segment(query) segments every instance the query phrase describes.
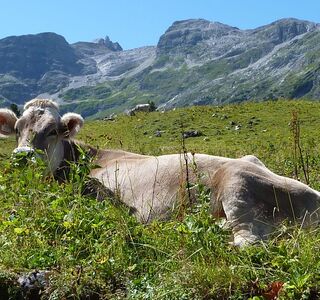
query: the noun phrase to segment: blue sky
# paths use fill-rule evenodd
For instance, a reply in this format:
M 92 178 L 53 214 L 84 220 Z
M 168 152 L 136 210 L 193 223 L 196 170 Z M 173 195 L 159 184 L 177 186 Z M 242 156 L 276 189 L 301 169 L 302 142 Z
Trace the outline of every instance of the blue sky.
M 12 35 L 33 34 L 41 32 L 55 32 L 64 36 L 69 43 L 80 41 L 91 41 L 96 38 L 108 36 L 114 41 L 118 41 L 124 49 L 129 49 L 147 45 L 156 45 L 160 36 L 174 21 L 191 18 L 202 18 L 212 21 L 217 21 L 244 29 L 255 28 L 272 22 L 280 18 L 293 17 L 320 23 L 320 0 L 109 0 L 4 0 L 0 0 L 1 7 L 0 16 L 0 38 Z

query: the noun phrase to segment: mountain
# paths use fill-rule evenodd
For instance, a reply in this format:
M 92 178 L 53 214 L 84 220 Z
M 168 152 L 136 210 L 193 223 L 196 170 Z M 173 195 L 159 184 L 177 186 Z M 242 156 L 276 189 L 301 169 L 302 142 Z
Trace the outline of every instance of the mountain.
M 283 98 L 299 98 L 303 97 L 316 100 L 320 99 L 320 24 L 294 19 L 283 19 L 255 29 L 243 30 L 220 23 L 199 19 L 193 19 L 174 22 L 160 38 L 157 45 L 128 50 L 123 50 L 119 43 L 111 41 L 109 37 L 91 42 L 80 42 L 70 45 L 62 36 L 52 33 L 8 37 L 0 40 L 0 102 L 4 105 L 13 102 L 19 104 L 36 96 L 55 98 L 65 110 L 76 110 L 86 116 L 102 116 L 112 112 L 121 111 L 138 103 L 153 101 L 162 109 L 191 105 L 218 104 L 255 100 L 261 100 Z

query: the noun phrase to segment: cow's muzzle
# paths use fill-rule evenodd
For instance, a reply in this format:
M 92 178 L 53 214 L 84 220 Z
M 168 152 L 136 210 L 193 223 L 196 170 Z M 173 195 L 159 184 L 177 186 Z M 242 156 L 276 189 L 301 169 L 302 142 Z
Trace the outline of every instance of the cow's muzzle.
M 28 154 L 32 154 L 34 153 L 34 149 L 30 147 L 26 146 L 22 147 L 18 147 L 13 150 L 13 155 L 26 154 L 26 155 Z
M 35 159 L 35 152 L 33 148 L 26 146 L 22 147 L 18 147 L 14 149 L 12 153 L 12 157 L 17 164 L 19 165 L 23 165 L 27 164 L 28 161 L 34 161 Z

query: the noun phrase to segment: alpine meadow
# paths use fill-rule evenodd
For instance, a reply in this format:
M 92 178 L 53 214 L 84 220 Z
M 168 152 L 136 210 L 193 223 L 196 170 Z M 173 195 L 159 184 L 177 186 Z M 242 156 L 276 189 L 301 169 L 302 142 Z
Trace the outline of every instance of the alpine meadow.
M 218 8 L 225 1 L 171 1 L 169 5 L 163 1 L 95 1 L 58 5 L 57 1 L 47 1 L 10 1 L 3 6 L 17 6 L 12 15 L 3 8 L 2 19 L 7 36 L 0 39 L 0 300 L 225 300 L 320 299 L 320 79 L 320 22 L 287 17 L 291 8 L 298 9 L 298 4 L 269 4 L 273 16 L 281 18 L 263 26 L 264 18 L 255 23 L 256 28 L 246 29 L 200 18 L 191 18 L 197 9 L 215 7 L 214 13 L 232 13 L 232 24 L 240 13 L 235 7 L 240 7 L 257 19 L 261 17 L 249 1 L 237 2 L 220 12 Z M 124 30 L 126 36 L 133 39 L 138 48 L 127 49 L 122 40 L 112 41 L 108 35 L 91 41 L 71 39 L 67 32 L 75 28 L 77 34 L 100 34 L 102 29 L 112 36 Z M 179 13 L 191 5 L 194 11 L 178 21 L 152 16 L 159 4 L 169 18 L 175 7 Z M 157 35 L 153 45 L 137 41 L 147 41 L 144 29 L 131 36 L 127 20 L 140 24 Z M 29 19 L 23 23 L 23 32 L 12 30 L 11 19 L 18 24 L 20 12 Z M 121 16 L 111 11 L 115 6 L 121 7 Z M 44 29 L 27 31 L 33 23 Z M 138 16 L 150 7 L 151 11 L 143 19 Z M 315 5 L 302 5 L 316 12 Z M 47 27 L 51 22 L 62 27 Z M 153 25 L 166 26 L 156 31 Z M 85 17 L 79 12 L 86 6 Z M 112 16 L 117 19 L 110 27 Z M 287 11 L 281 16 L 280 7 Z
M 320 228 L 302 229 L 300 224 L 283 222 L 268 241 L 240 248 L 229 245 L 231 233 L 223 220 L 210 217 L 207 188 L 195 182 L 190 186 L 198 196 L 198 203 L 190 207 L 181 205 L 172 219 L 168 221 L 154 221 L 147 225 L 140 224 L 122 203 L 107 199 L 101 202 L 82 194 L 83 186 L 92 163 L 83 155 L 79 163 L 71 167 L 70 182 L 60 184 L 50 177 L 42 175 L 45 167 L 41 161 L 31 159 L 26 166 L 10 156 L 16 142 L 14 138 L 0 139 L 1 170 L 0 181 L 1 214 L 0 225 L 0 299 L 277 299 L 315 299 L 319 297 L 320 256 L 319 252 Z M 157 155 L 171 153 L 197 152 L 230 157 L 238 157 L 248 154 L 256 155 L 269 168 L 276 173 L 301 180 L 315 189 L 320 189 L 320 155 L 318 134 L 320 109 L 318 102 L 283 100 L 259 103 L 255 102 L 221 106 L 196 106 L 163 112 L 138 113 L 134 116 L 120 116 L 112 121 L 87 121 L 77 139 L 100 148 L 122 149 L 143 154 Z M 183 132 L 198 131 L 198 136 L 183 138 Z

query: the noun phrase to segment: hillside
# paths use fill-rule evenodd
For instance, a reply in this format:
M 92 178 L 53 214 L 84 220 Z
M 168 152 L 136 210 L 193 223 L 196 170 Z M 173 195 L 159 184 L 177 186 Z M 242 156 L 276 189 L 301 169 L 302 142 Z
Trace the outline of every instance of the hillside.
M 0 201 L 0 299 L 40 299 L 38 287 L 42 285 L 41 299 L 159 299 L 163 300 L 244 299 L 270 299 L 280 291 L 280 299 L 318 299 L 320 295 L 319 283 L 320 265 L 319 243 L 320 237 L 320 228 L 306 229 L 293 224 L 283 223 L 269 241 L 240 249 L 228 245 L 231 233 L 209 214 L 208 195 L 202 186 L 194 184 L 200 202 L 191 209 L 187 209 L 168 222 L 153 222 L 148 225 L 141 225 L 129 214 L 127 209 L 108 200 L 100 202 L 82 195 L 81 187 L 84 182 L 87 166 L 84 162 L 72 172 L 71 182 L 61 185 L 51 179 L 42 177 L 43 166 L 32 161 L 24 168 L 8 158 L 16 142 L 14 138 L 0 140 Z M 294 157 L 294 138 L 291 121 L 300 121 L 300 144 L 311 187 L 320 190 L 320 155 L 319 148 L 320 138 L 318 134 L 320 109 L 319 103 L 304 101 L 269 101 L 264 103 L 246 103 L 238 105 L 191 107 L 164 112 L 142 113 L 134 117 L 122 116 L 113 122 L 99 121 L 87 121 L 78 139 L 102 148 L 116 148 L 148 154 L 182 152 L 181 133 L 188 130 L 200 130 L 203 136 L 187 138 L 185 144 L 187 150 L 231 157 L 237 157 L 247 154 L 255 154 L 272 170 L 280 174 L 294 177 L 296 165 L 299 179 L 304 180 L 301 157 Z M 26 284 L 33 284 L 34 289 L 28 294 Z
M 56 99 L 67 109 L 76 110 L 87 116 L 104 116 L 109 113 L 121 111 L 138 103 L 153 101 L 162 109 L 193 105 L 236 103 L 253 99 L 261 101 L 269 99 L 288 98 L 292 99 L 305 98 L 316 100 L 320 98 L 319 68 L 320 64 L 320 26 L 315 23 L 294 19 L 283 19 L 255 29 L 243 30 L 223 24 L 200 19 L 192 19 L 174 22 L 160 38 L 157 45 L 128 50 L 123 50 L 119 44 L 111 41 L 108 37 L 92 42 L 80 42 L 70 45 L 59 35 L 51 33 L 4 38 L 0 42 L 0 100 L 4 104 L 12 102 L 20 104 L 25 100 L 39 95 Z

